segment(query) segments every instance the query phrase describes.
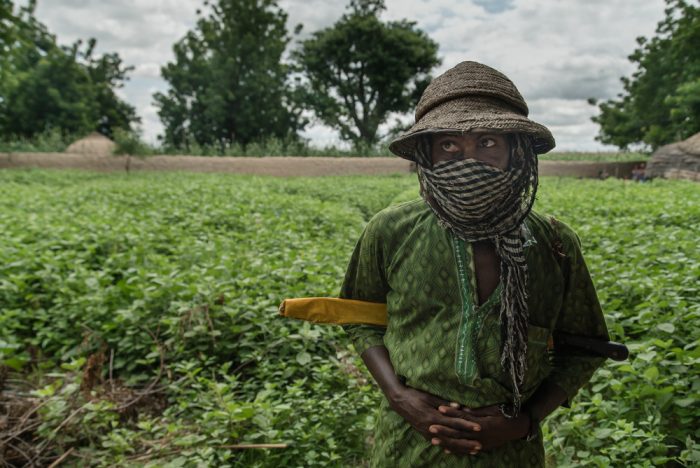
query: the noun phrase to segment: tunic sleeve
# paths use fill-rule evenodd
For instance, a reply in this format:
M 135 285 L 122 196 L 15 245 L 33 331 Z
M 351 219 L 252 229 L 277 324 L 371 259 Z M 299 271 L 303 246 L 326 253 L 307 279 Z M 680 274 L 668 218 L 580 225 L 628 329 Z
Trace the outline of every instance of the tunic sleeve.
M 357 242 L 348 266 L 343 284 L 340 293 L 340 298 L 386 303 L 386 297 L 389 290 L 386 278 L 384 264 L 384 250 L 381 244 L 381 224 L 376 215 L 368 224 Z M 366 325 L 344 325 L 344 329 L 351 339 L 357 352 L 361 354 L 368 348 L 384 344 L 383 340 L 385 327 Z
M 568 227 L 554 220 L 555 227 L 559 232 L 562 252 L 566 255 L 564 265 L 565 289 L 562 308 L 558 316 L 554 327 L 555 331 L 598 339 L 609 340 L 608 333 L 603 314 L 591 277 L 581 252 L 580 240 L 576 234 Z M 567 396 L 569 402 L 575 396 L 579 389 L 587 383 L 596 369 L 604 362 L 605 358 L 596 356 L 568 354 L 554 354 L 553 359 L 553 369 L 548 377 L 549 381 L 554 383 L 563 389 Z

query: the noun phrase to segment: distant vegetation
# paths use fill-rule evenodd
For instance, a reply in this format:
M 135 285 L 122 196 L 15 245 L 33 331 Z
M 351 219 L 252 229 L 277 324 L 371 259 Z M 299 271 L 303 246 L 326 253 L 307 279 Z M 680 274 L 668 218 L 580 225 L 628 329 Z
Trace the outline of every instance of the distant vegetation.
M 653 149 L 662 145 L 685 139 L 700 131 L 700 41 L 700 4 L 692 0 L 666 0 L 665 18 L 658 23 L 655 36 L 637 38 L 638 47 L 628 58 L 638 68 L 632 75 L 621 79 L 624 89 L 616 98 L 607 100 L 599 104 L 600 113 L 591 119 L 600 125 L 599 141 L 622 148 L 642 144 Z M 590 99 L 591 104 L 596 104 L 596 99 Z
M 0 140 L 11 141 L 31 140 L 36 141 L 46 134 L 53 136 L 60 135 L 63 141 L 74 135 L 85 135 L 96 130 L 111 137 L 117 128 L 129 130 L 140 121 L 133 106 L 118 97 L 117 92 L 124 84 L 133 68 L 124 64 L 117 53 L 95 54 L 96 39 L 79 40 L 68 46 L 60 46 L 56 37 L 35 16 L 36 1 L 22 2 L 25 6 L 15 6 L 13 0 L 0 0 Z
M 79 136 L 67 135 L 63 135 L 59 130 L 55 129 L 36 134 L 30 137 L 19 137 L 15 136 L 7 137 L 0 137 L 0 152 L 8 153 L 13 152 L 62 152 Z
M 640 161 L 648 160 L 651 156 L 647 153 L 637 152 L 561 152 L 557 151 L 539 156 L 540 161 L 578 161 L 601 162 L 617 162 Z
M 245 146 L 234 144 L 224 147 L 191 145 L 189 149 L 151 145 L 146 143 L 133 133 L 116 129 L 114 136 L 116 145 L 115 154 L 120 155 L 145 156 L 162 155 L 219 156 L 275 157 L 294 156 L 315 157 L 319 156 L 336 157 L 397 157 L 388 150 L 388 144 L 380 144 L 370 147 L 351 148 L 346 145 L 342 148 L 335 146 L 317 147 L 299 139 L 286 140 L 270 138 L 262 143 L 253 142 Z M 58 131 L 43 133 L 31 139 L 22 139 L 11 141 L 0 141 L 0 152 L 62 152 L 72 142 L 70 138 L 63 137 Z M 540 156 L 541 161 L 577 161 L 610 162 L 641 161 L 649 158 L 649 154 L 638 152 L 553 152 Z

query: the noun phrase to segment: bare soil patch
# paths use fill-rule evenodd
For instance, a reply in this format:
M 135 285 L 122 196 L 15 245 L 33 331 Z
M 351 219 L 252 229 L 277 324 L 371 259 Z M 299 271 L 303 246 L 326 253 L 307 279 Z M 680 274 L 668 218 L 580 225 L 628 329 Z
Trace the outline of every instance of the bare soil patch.
M 144 158 L 125 156 L 103 156 L 87 154 L 49 153 L 1 153 L 0 158 L 0 168 L 25 167 L 68 169 L 80 169 L 98 171 L 154 171 L 176 171 L 233 173 L 279 176 L 283 177 L 296 176 L 319 176 L 364 174 L 373 175 L 399 173 L 407 173 L 411 171 L 411 163 L 398 157 L 374 157 L 368 158 L 352 157 L 225 157 L 173 156 L 156 156 Z M 553 176 L 598 177 L 602 171 L 613 177 L 629 178 L 636 162 L 547 161 L 545 156 L 539 163 L 540 176 Z

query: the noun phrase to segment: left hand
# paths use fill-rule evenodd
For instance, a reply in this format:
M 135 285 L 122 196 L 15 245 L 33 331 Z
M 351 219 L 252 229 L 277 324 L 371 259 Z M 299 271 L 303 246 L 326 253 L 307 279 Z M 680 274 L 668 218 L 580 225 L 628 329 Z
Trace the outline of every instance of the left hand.
M 434 424 L 429 427 L 429 431 L 434 435 L 432 443 L 444 448 L 446 452 L 458 454 L 475 454 L 481 451 L 494 449 L 510 441 L 525 437 L 529 430 L 530 423 L 528 415 L 522 412 L 515 418 L 505 418 L 498 406 L 491 406 L 474 409 L 460 407 L 456 403 L 449 406 L 441 406 L 437 409 L 444 415 L 454 418 L 464 419 L 475 423 L 479 426 L 479 430 L 465 432 L 456 425 L 449 426 Z M 474 441 L 478 442 L 477 449 L 474 449 Z

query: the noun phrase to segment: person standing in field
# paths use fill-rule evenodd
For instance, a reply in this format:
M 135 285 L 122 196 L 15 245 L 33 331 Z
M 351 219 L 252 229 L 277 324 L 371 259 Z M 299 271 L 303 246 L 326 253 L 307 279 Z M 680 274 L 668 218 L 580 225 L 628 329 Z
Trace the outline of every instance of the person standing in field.
M 538 185 L 537 157 L 556 146 L 549 129 L 528 119 L 528 107 L 513 83 L 499 71 L 477 62 L 463 62 L 431 81 L 416 108 L 416 125 L 390 145 L 391 152 L 417 163 L 421 198 L 384 209 L 369 221 L 353 252 L 340 294 L 342 298 L 387 303 L 387 328 L 352 324 L 344 327 L 384 395 L 376 424 L 371 466 L 425 467 L 540 467 L 546 464 L 539 422 L 560 406 L 567 404 L 605 358 L 553 352 L 552 333 L 561 332 L 608 340 L 608 334 L 601 308 L 580 249 L 579 237 L 564 223 L 531 211 Z

